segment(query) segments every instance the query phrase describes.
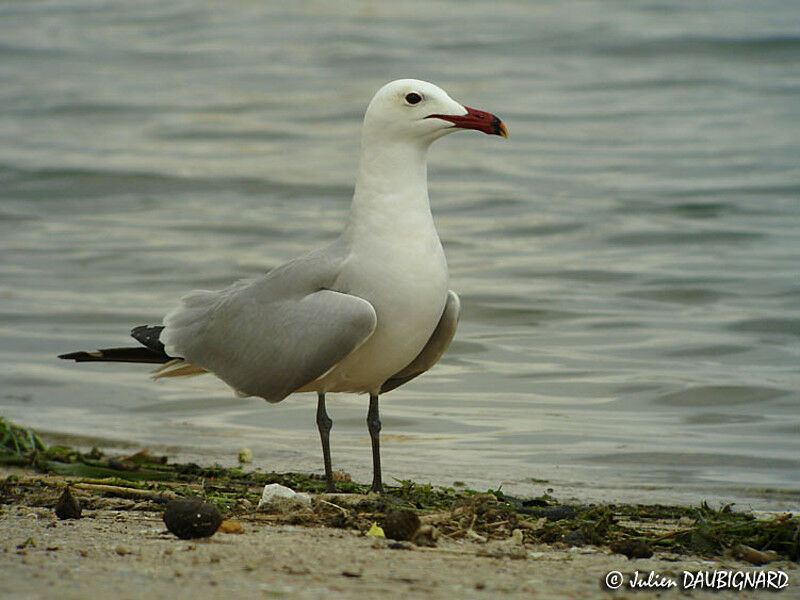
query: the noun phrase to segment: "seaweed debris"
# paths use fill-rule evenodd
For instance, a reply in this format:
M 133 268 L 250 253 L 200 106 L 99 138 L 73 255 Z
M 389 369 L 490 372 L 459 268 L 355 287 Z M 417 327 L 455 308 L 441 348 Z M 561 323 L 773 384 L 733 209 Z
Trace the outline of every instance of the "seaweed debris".
M 46 446 L 36 434 L 32 430 L 15 425 L 3 417 L 0 417 L 0 459 L 6 464 L 15 464 L 14 461 L 19 460 L 21 464 L 25 464 L 26 460 L 24 457 L 29 454 L 38 451 L 42 451 L 46 450 Z
M 716 510 L 703 501 L 699 507 L 649 505 L 585 505 L 560 502 L 548 495 L 532 499 L 518 499 L 495 489 L 485 492 L 399 480 L 382 495 L 368 494 L 368 486 L 345 480 L 338 483 L 339 494 L 325 494 L 325 482 L 315 475 L 296 473 L 270 473 L 196 464 L 169 464 L 165 457 L 155 456 L 144 450 L 129 456 L 109 457 L 95 447 L 88 453 L 62 446 L 47 447 L 34 432 L 0 418 L 0 465 L 17 466 L 60 477 L 13 474 L 0 481 L 0 503 L 53 507 L 67 483 L 87 509 L 104 507 L 119 510 L 164 510 L 166 502 L 177 497 L 201 497 L 217 506 L 222 512 L 243 519 L 356 529 L 366 532 L 373 523 L 385 523 L 388 514 L 399 509 L 415 511 L 423 526 L 434 526 L 442 536 L 453 539 L 507 540 L 519 529 L 527 543 L 549 544 L 559 547 L 588 545 L 609 547 L 633 558 L 647 555 L 648 550 L 705 556 L 745 556 L 749 549 L 763 553 L 773 551 L 781 558 L 797 561 L 800 556 L 800 518 L 789 513 L 769 518 L 759 518 L 748 512 L 734 510 L 730 504 Z M 274 482 L 314 496 L 312 507 L 262 514 L 255 509 L 264 486 Z

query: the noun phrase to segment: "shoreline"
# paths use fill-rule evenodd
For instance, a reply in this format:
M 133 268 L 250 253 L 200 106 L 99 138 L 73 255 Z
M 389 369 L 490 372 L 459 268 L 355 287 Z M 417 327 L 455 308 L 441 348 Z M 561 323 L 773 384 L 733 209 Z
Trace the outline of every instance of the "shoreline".
M 800 595 L 800 519 L 789 513 L 766 516 L 705 504 L 693 507 L 652 504 L 601 504 L 562 502 L 546 494 L 535 498 L 515 498 L 495 489 L 484 492 L 403 481 L 378 496 L 339 472 L 339 493 L 326 495 L 321 478 L 297 473 L 265 473 L 189 463 L 173 463 L 144 449 L 127 456 L 107 455 L 96 447 L 85 453 L 66 446 L 46 446 L 35 433 L 4 421 L 5 443 L 0 451 L 0 598 L 18 599 L 107 597 L 161 599 L 241 596 L 306 598 L 337 597 L 435 598 L 447 594 L 465 598 L 589 598 L 610 594 L 605 577 L 619 575 L 622 584 L 617 597 L 684 593 L 694 598 L 746 598 L 763 592 L 737 588 L 730 577 L 727 589 L 708 590 L 709 582 L 693 573 L 720 578 L 727 576 L 781 579 L 784 596 Z M 170 500 L 198 496 L 235 523 L 240 535 L 219 530 L 209 538 L 181 540 L 167 530 L 162 517 Z M 310 496 L 305 504 L 282 502 L 258 508 L 263 486 L 274 482 Z M 66 487 L 82 506 L 81 519 L 58 519 L 54 509 Z M 412 529 L 388 529 L 400 512 L 414 521 Z M 382 526 L 393 540 L 374 534 Z
M 544 494 L 550 488 L 554 488 L 556 496 L 565 501 L 604 504 L 661 504 L 691 506 L 704 502 L 721 506 L 732 504 L 741 510 L 764 514 L 788 512 L 800 513 L 800 489 L 790 488 L 748 487 L 735 488 L 724 485 L 712 485 L 702 489 L 668 487 L 664 485 L 646 485 L 642 483 L 624 487 L 614 486 L 601 487 L 583 482 L 528 478 L 517 479 L 504 477 L 490 481 L 485 478 L 478 480 L 460 475 L 459 482 L 475 489 L 502 487 L 513 495 L 527 496 Z M 118 453 L 133 453 L 142 448 L 141 444 L 131 440 L 83 434 L 67 433 L 50 430 L 36 430 L 40 437 L 50 444 L 71 447 L 87 453 L 95 446 Z M 230 451 L 221 456 L 216 452 L 206 451 L 201 453 L 199 448 L 190 449 L 179 446 L 166 444 L 147 444 L 152 451 L 169 455 L 171 462 L 221 465 L 226 468 L 237 468 L 236 451 Z M 452 485 L 453 481 L 448 481 L 422 474 L 416 475 L 404 475 L 409 479 L 444 486 Z M 360 474 L 365 477 L 371 476 L 371 471 L 365 467 Z M 290 468 L 296 467 L 298 461 L 290 461 Z M 251 466 L 257 468 L 260 460 L 255 460 Z

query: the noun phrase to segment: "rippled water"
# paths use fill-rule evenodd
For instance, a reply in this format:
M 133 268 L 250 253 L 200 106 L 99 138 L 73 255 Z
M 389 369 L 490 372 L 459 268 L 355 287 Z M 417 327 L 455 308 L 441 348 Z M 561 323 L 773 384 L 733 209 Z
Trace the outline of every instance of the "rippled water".
M 353 3 L 346 9 L 315 2 L 287 8 L 259 2 L 3 2 L 0 9 L 0 414 L 49 431 L 168 449 L 185 457 L 229 463 L 239 448 L 250 445 L 261 468 L 321 470 L 312 396 L 296 396 L 274 407 L 255 399 L 238 399 L 212 378 L 154 384 L 142 366 L 68 364 L 54 359 L 57 352 L 126 344 L 129 326 L 157 322 L 187 289 L 220 287 L 259 273 L 336 236 L 346 215 L 356 162 L 360 120 L 370 95 L 387 80 L 407 76 L 433 80 L 463 102 L 503 116 L 512 134 L 508 141 L 465 132 L 436 143 L 429 168 L 432 204 L 464 313 L 457 338 L 439 367 L 383 399 L 385 475 L 448 484 L 454 480 L 531 494 L 552 486 L 558 495 L 659 501 L 725 498 L 764 507 L 800 505 L 800 145 L 798 141 L 800 24 L 795 2 L 661 2 Z M 334 463 L 366 481 L 370 466 L 363 397 L 341 395 L 332 400 Z

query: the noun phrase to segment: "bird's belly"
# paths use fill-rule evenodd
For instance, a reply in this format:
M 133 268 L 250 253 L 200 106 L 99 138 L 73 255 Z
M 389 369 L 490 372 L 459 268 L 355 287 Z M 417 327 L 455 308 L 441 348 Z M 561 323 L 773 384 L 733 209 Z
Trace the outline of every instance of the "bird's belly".
M 425 260 L 413 265 L 394 265 L 389 269 L 379 261 L 367 290 L 351 289 L 350 292 L 369 301 L 376 310 L 377 318 L 376 330 L 368 340 L 334 368 L 305 389 L 328 392 L 376 392 L 386 380 L 409 364 L 425 346 L 438 323 L 445 306 L 448 286 L 447 267 L 439 245 L 439 252 L 427 253 Z
M 416 315 L 416 328 L 424 334 L 410 335 L 397 326 L 377 327 L 372 337 L 320 380 L 319 391 L 342 392 L 377 392 L 382 383 L 409 364 L 419 353 L 425 345 L 433 332 L 444 308 L 444 294 L 441 303 L 437 303 L 439 310 Z M 425 322 L 424 328 L 418 325 Z

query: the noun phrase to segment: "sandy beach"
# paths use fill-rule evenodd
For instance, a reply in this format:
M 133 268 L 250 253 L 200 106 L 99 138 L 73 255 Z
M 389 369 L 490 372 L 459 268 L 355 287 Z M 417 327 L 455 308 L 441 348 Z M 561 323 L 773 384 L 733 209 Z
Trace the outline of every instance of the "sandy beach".
M 361 530 L 286 524 L 281 516 L 249 510 L 234 515 L 245 531 L 240 534 L 217 533 L 211 538 L 183 541 L 167 531 L 160 511 L 148 509 L 153 505 L 142 498 L 121 498 L 111 494 L 90 494 L 86 489 L 75 491 L 86 507 L 80 520 L 59 520 L 50 505 L 65 477 L 33 475 L 29 470 L 11 468 L 0 471 L 0 481 L 6 481 L 0 509 L 0 599 L 29 600 L 95 598 L 174 600 L 184 598 L 379 598 L 581 598 L 626 597 L 759 598 L 769 593 L 762 590 L 679 590 L 685 571 L 782 572 L 787 584 L 775 597 L 793 598 L 800 594 L 800 572 L 796 563 L 780 560 L 758 567 L 732 557 L 712 559 L 657 551 L 650 559 L 629 559 L 606 548 L 589 545 L 570 547 L 563 542 L 514 544 L 512 540 L 451 539 L 442 534 L 434 547 L 423 547 L 365 535 Z M 643 580 L 653 571 L 659 582 L 675 581 L 678 587 L 631 591 L 626 583 L 613 593 L 602 584 L 610 570 L 622 573 L 625 581 L 637 570 Z M 12 501 L 9 490 L 21 481 L 30 491 Z

